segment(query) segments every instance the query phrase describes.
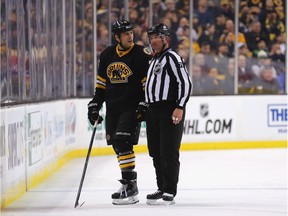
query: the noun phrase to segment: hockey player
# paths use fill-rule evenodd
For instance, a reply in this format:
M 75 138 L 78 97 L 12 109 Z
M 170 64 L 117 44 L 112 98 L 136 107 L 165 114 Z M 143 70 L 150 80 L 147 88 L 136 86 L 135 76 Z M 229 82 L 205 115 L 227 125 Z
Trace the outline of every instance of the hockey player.
M 117 156 L 122 177 L 120 181 L 121 185 L 120 189 L 116 192 L 112 194 L 112 204 L 119 205 L 133 204 L 138 202 L 137 174 L 134 170 L 135 166 L 135 155 L 132 146 L 138 143 L 139 134 L 141 121 L 145 118 L 146 105 L 144 101 L 144 88 L 151 55 L 148 49 L 134 43 L 133 25 L 128 20 L 121 20 L 115 22 L 112 27 L 113 35 L 118 44 L 107 47 L 101 52 L 94 98 L 88 103 L 88 118 L 92 126 L 99 117 L 99 111 L 105 101 L 106 105 L 106 136 L 107 144 L 112 146 Z
M 147 195 L 147 204 L 151 205 L 160 204 L 170 205 L 175 203 L 174 197 L 176 197 L 180 163 L 179 160 L 179 152 L 183 131 L 183 127 L 185 115 L 185 106 L 189 99 L 192 88 L 192 86 L 184 60 L 175 52 L 170 49 L 170 33 L 168 28 L 165 24 L 161 23 L 149 28 L 147 32 L 149 39 L 149 43 L 156 54 L 151 61 L 147 76 L 145 91 L 145 101 L 149 104 L 149 108 L 147 112 L 146 120 L 147 128 L 146 127 L 149 154 L 152 158 L 156 174 L 156 179 L 158 190 L 154 193 Z

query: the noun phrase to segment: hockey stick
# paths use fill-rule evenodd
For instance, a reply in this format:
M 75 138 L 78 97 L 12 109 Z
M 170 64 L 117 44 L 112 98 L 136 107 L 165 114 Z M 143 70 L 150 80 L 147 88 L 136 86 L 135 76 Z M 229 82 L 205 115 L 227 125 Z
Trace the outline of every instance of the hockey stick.
M 85 162 L 84 168 L 83 170 L 81 179 L 75 203 L 74 208 L 78 207 L 79 205 L 79 200 L 82 189 L 83 184 L 87 168 L 90 155 L 92 148 L 95 135 L 98 122 L 101 123 L 103 119 L 100 115 L 98 119 L 96 122 L 95 122 L 92 135 L 91 138 L 89 147 Z M 81 207 L 85 202 L 85 200 L 80 206 Z

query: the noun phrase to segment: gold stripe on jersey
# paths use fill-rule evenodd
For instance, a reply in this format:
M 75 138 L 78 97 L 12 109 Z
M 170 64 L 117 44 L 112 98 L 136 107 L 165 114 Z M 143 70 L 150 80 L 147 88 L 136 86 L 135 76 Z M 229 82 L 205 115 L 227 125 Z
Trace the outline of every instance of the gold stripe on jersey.
M 141 83 L 142 83 L 146 82 L 147 78 L 148 77 L 144 77 L 141 81 Z
M 106 83 L 101 82 L 103 81 L 97 80 L 96 79 L 96 83 L 105 87 L 106 85 Z
M 106 87 L 100 84 L 96 84 L 96 88 L 105 89 L 106 89 Z
M 125 55 L 130 52 L 133 47 L 134 47 L 134 42 L 131 47 L 127 50 L 123 51 L 119 50 L 119 45 L 120 47 L 119 43 L 116 47 L 116 53 L 117 53 L 119 57 L 121 57 Z
M 141 80 L 142 86 L 143 91 L 145 91 L 145 88 L 147 77 L 145 77 Z
M 97 79 L 103 82 L 104 83 L 106 83 L 106 79 L 102 78 L 101 76 L 97 75 Z
M 106 79 L 105 79 L 98 75 L 97 77 L 96 84 L 96 88 L 105 89 L 106 89 Z

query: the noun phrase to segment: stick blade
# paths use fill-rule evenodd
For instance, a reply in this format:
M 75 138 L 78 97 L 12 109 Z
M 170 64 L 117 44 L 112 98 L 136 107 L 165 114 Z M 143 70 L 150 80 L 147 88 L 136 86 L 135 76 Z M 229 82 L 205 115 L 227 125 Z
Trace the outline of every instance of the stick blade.
M 78 206 L 81 207 L 84 205 L 85 201 L 83 202 L 79 205 L 79 202 L 76 202 L 74 206 L 74 208 L 77 208 Z

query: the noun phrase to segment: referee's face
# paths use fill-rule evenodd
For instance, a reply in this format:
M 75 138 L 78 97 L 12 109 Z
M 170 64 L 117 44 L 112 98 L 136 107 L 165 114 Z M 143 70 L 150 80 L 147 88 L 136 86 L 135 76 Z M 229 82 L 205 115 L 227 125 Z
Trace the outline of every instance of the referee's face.
M 149 35 L 149 41 L 153 50 L 157 53 L 159 53 L 168 47 L 168 45 L 167 36 L 161 37 L 163 36 L 155 34 L 153 35 Z M 164 49 L 163 47 L 164 44 Z
M 126 49 L 125 50 L 130 48 L 133 45 L 134 35 L 133 31 L 129 31 L 121 33 L 120 34 L 120 39 L 117 35 L 116 38 L 116 40 L 121 44 L 122 48 Z

